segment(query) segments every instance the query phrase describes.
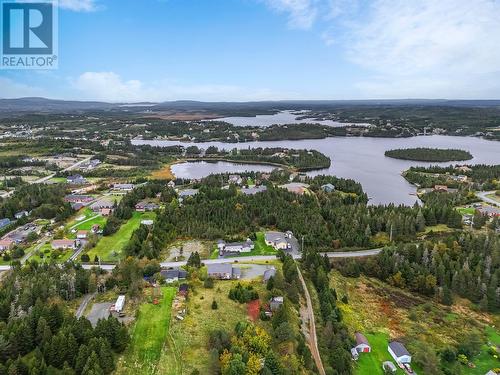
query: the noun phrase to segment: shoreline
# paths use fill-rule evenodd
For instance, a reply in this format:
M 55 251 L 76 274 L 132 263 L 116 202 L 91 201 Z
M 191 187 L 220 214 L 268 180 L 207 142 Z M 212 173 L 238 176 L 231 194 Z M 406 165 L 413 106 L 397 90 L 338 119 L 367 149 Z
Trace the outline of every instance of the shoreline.
M 160 169 L 156 171 L 153 171 L 151 175 L 153 179 L 169 179 L 169 178 L 173 180 L 177 178 L 172 171 L 171 167 L 176 164 L 179 164 L 187 162 L 226 162 L 243 165 L 244 164 L 259 165 L 272 166 L 295 173 L 300 172 L 316 171 L 330 168 L 328 167 L 321 167 L 299 168 L 296 167 L 278 163 L 261 161 L 244 161 L 240 160 L 228 159 L 220 157 L 201 157 L 199 158 L 186 158 L 178 159 L 167 164 L 166 164 Z

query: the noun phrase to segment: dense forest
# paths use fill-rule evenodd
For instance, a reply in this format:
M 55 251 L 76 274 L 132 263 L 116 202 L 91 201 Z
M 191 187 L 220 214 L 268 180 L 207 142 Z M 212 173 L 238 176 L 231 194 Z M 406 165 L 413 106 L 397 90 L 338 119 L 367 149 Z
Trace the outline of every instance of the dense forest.
M 0 296 L 0 374 L 40 374 L 89 375 L 110 374 L 115 368 L 115 353 L 123 352 L 128 342 L 128 334 L 126 328 L 114 318 L 99 321 L 94 329 L 86 318 L 76 319 L 65 305 L 64 301 L 71 301 L 97 288 L 98 275 L 69 264 L 62 266 L 32 263 L 22 268 L 17 267 L 3 278 Z
M 0 198 L 0 218 L 9 218 L 13 220 L 15 213 L 25 210 L 31 212 L 31 217 L 50 219 L 55 218 L 57 222 L 70 216 L 73 212 L 71 206 L 62 199 L 67 193 L 67 186 L 59 184 L 55 185 L 36 184 L 20 186 L 9 198 Z
M 404 177 L 410 182 L 418 185 L 422 187 L 431 187 L 437 184 L 445 185 L 456 188 L 465 185 L 475 190 L 493 190 L 500 187 L 500 165 L 488 165 L 478 164 L 480 165 L 460 166 L 451 166 L 445 167 L 435 166 L 423 167 L 419 166 L 411 167 L 404 173 Z M 460 175 L 468 177 L 467 181 L 460 182 L 452 177 Z
M 353 373 L 352 362 L 350 350 L 353 346 L 353 341 L 347 327 L 343 322 L 342 314 L 337 305 L 338 296 L 336 290 L 330 287 L 329 273 L 331 269 L 330 261 L 327 257 L 323 257 L 313 250 L 307 250 L 303 253 L 302 267 L 312 281 L 318 296 L 320 308 L 320 313 L 317 317 L 316 330 L 318 337 L 318 343 L 326 374 L 331 375 L 348 375 Z
M 398 159 L 429 162 L 440 162 L 455 161 L 470 160 L 473 156 L 467 151 L 456 149 L 419 148 L 407 148 L 405 149 L 397 149 L 385 151 L 385 156 Z
M 369 259 L 363 262 L 348 261 L 334 263 L 345 274 L 351 276 L 357 276 L 362 272 L 369 276 L 376 277 L 398 287 L 406 289 L 428 296 L 434 297 L 445 305 L 452 305 L 454 294 L 478 304 L 483 311 L 496 312 L 500 311 L 500 240 L 498 236 L 475 235 L 466 233 L 452 235 L 442 240 L 427 241 L 419 244 L 401 244 L 387 248 L 375 258 Z
M 445 224 L 453 228 L 462 228 L 461 216 L 453 207 L 464 199 L 461 194 L 433 193 L 426 195 L 426 205 L 413 207 L 389 205 L 367 205 L 367 198 L 359 184 L 353 181 L 329 176 L 319 176 L 304 179 L 317 194 L 296 195 L 278 187 L 269 185 L 267 191 L 253 195 L 240 194 L 236 186 L 231 185 L 226 189 L 221 189 L 221 181 L 226 177 L 213 175 L 205 179 L 198 186 L 200 191 L 196 195 L 183 200 L 182 205 L 177 201 L 175 192 L 171 189 L 164 188 L 160 196 L 166 207 L 158 215 L 153 228 L 142 227 L 135 231 L 125 251 L 129 255 L 141 257 L 156 258 L 165 246 L 180 237 L 188 238 L 242 240 L 263 228 L 275 228 L 282 231 L 290 230 L 299 238 L 304 238 L 305 245 L 321 250 L 332 250 L 332 248 L 357 248 L 375 246 L 392 241 L 405 241 L 412 240 L 429 225 Z M 323 192 L 320 185 L 331 182 L 338 188 L 334 193 Z M 378 242 L 380 237 L 385 238 L 382 243 Z

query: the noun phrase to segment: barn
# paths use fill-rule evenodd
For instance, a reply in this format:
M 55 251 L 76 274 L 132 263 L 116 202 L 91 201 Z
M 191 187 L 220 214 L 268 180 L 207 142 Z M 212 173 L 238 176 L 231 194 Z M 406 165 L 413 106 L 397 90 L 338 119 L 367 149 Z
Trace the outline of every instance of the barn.
M 355 336 L 356 346 L 354 347 L 358 353 L 367 353 L 371 352 L 371 348 L 368 341 L 364 335 L 356 331 Z

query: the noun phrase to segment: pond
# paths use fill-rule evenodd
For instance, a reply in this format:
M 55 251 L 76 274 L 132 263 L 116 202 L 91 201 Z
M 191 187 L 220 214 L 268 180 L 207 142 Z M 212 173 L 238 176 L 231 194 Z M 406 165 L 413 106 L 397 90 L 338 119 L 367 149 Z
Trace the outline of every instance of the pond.
M 282 147 L 300 149 L 315 149 L 330 157 L 332 161 L 331 168 L 307 173 L 311 175 L 326 174 L 353 179 L 361 183 L 370 198 L 370 203 L 374 204 L 383 203 L 390 203 L 411 205 L 418 201 L 415 194 L 416 188 L 410 184 L 401 176 L 402 172 L 412 166 L 437 164 L 441 165 L 458 164 L 456 163 L 430 163 L 401 160 L 385 157 L 384 152 L 389 149 L 417 147 L 452 148 L 467 150 L 473 155 L 473 159 L 459 164 L 500 164 L 500 142 L 491 141 L 480 138 L 432 135 L 406 138 L 338 137 L 314 140 L 283 141 L 232 143 L 213 142 L 197 143 L 198 147 L 206 148 L 212 146 L 228 149 L 234 148 L 263 147 Z M 181 145 L 188 146 L 192 143 L 174 141 L 152 140 L 132 140 L 133 144 L 139 145 L 144 144 L 159 146 Z M 204 175 L 221 172 L 220 165 L 205 164 L 204 169 Z M 191 167 L 178 164 L 178 168 L 194 168 L 193 173 L 199 173 L 198 167 Z M 238 168 L 233 165 L 228 168 Z M 225 169 L 229 172 L 234 171 Z
M 184 178 L 189 179 L 193 178 L 198 179 L 205 177 L 211 174 L 230 173 L 242 173 L 246 171 L 259 172 L 270 172 L 277 167 L 259 164 L 254 164 L 236 163 L 220 161 L 196 161 L 192 162 L 185 162 L 172 165 L 171 170 L 174 175 L 178 178 Z

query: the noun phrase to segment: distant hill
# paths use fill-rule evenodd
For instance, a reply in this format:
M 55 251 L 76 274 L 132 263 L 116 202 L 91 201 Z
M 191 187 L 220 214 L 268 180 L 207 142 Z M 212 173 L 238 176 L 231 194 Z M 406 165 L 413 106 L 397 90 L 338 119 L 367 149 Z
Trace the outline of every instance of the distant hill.
M 178 111 L 215 113 L 222 115 L 251 115 L 287 109 L 294 110 L 306 109 L 317 110 L 325 110 L 343 107 L 368 106 L 375 107 L 410 106 L 479 107 L 500 107 L 500 100 L 439 100 L 417 99 L 393 100 L 296 100 L 274 101 L 232 102 L 205 102 L 184 100 L 155 103 L 146 102 L 138 103 L 111 103 L 95 101 L 74 101 L 58 100 L 35 97 L 12 99 L 0 99 L 0 113 L 64 113 L 94 111 L 111 111 L 142 112 L 146 110 L 151 112 Z

